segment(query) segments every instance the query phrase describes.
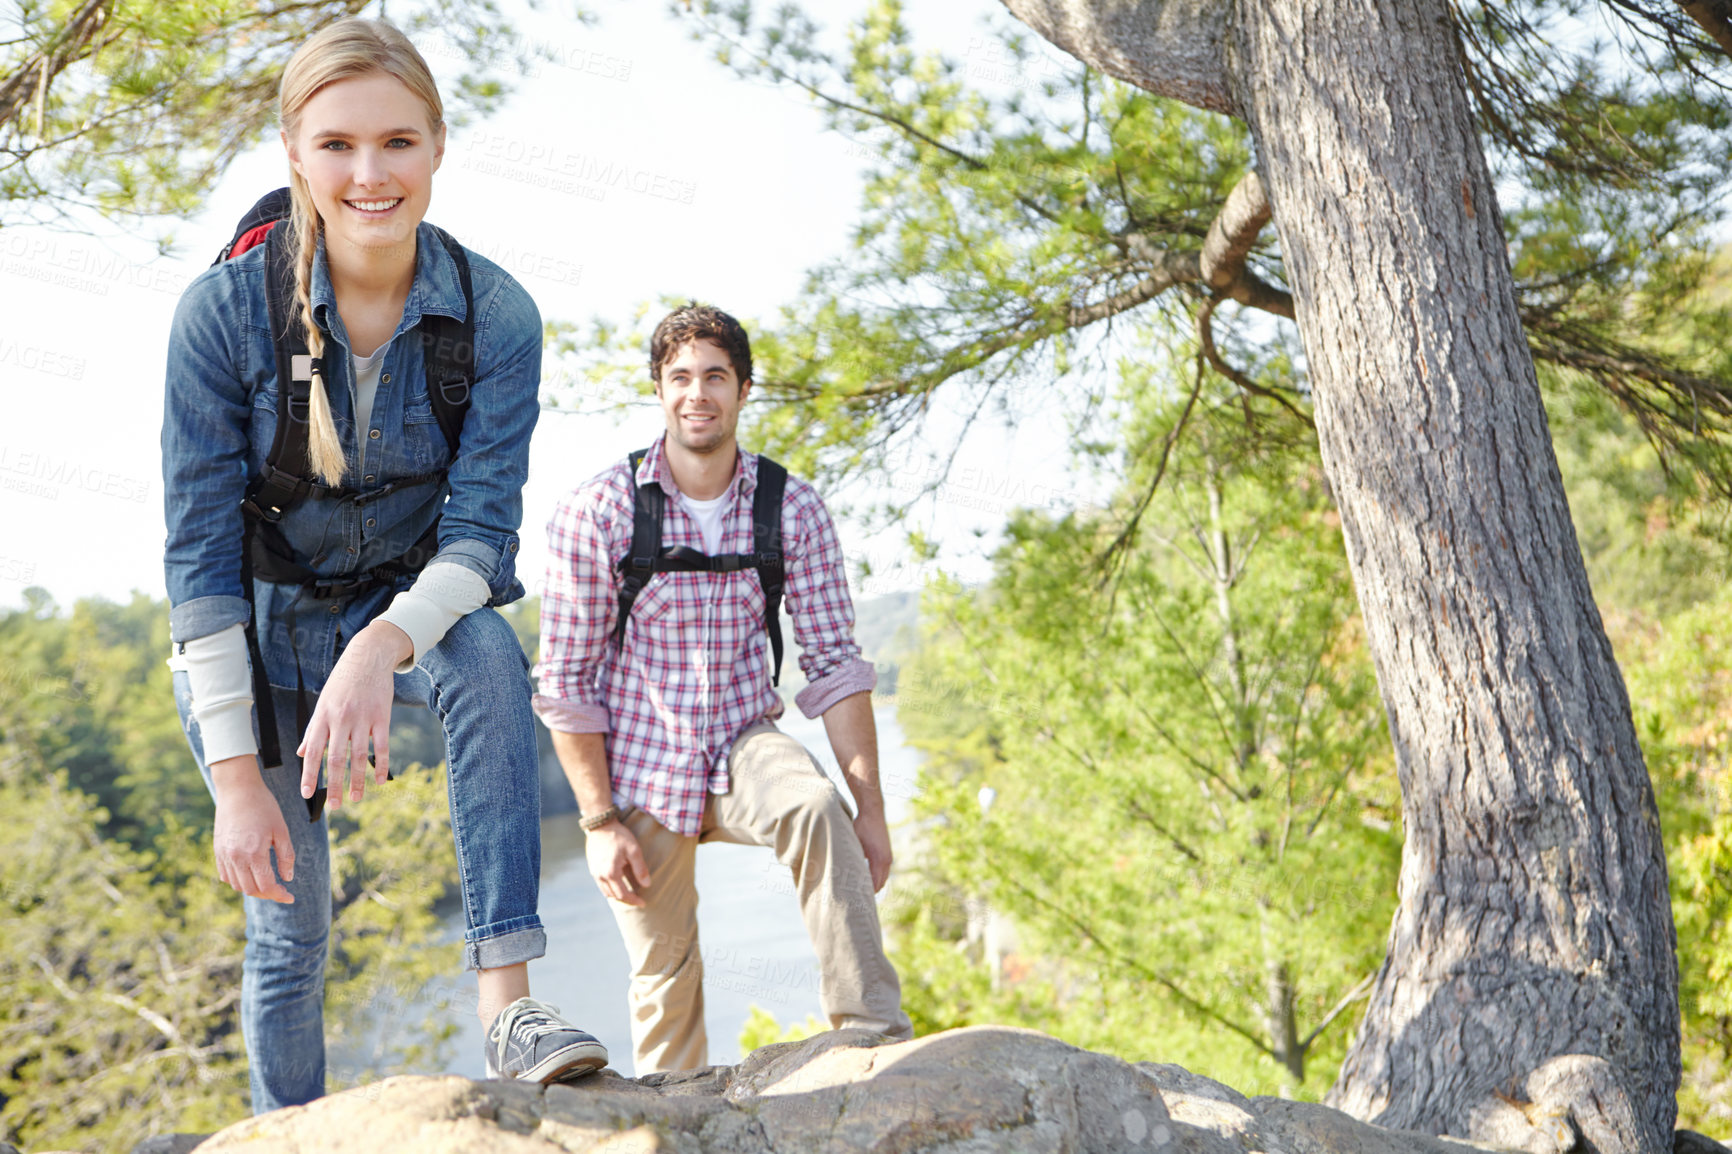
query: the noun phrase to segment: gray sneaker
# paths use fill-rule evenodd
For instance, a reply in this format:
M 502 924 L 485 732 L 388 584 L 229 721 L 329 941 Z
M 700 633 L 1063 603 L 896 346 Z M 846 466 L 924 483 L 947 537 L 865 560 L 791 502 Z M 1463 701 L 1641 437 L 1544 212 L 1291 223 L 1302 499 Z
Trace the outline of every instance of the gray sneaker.
M 498 1016 L 484 1039 L 487 1077 L 527 1080 L 544 1084 L 586 1076 L 607 1065 L 607 1050 L 591 1035 L 568 1024 L 549 1007 L 527 996 L 508 1005 Z

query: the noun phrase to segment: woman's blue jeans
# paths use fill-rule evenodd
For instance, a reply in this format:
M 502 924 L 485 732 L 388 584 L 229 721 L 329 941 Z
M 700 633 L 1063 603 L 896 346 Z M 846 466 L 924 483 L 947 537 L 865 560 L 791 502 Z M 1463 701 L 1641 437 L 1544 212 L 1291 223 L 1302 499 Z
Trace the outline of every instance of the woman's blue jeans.
M 432 709 L 440 719 L 446 740 L 450 813 L 466 920 L 465 961 L 469 969 L 505 967 L 544 955 L 546 938 L 537 912 L 540 858 L 538 758 L 526 661 L 512 628 L 496 611 L 484 607 L 461 618 L 411 672 L 395 676 L 395 700 Z M 241 1023 L 248 1055 L 254 1114 L 319 1098 L 325 1091 L 324 977 L 332 909 L 327 821 L 309 822 L 300 784 L 295 692 L 277 689 L 274 698 L 284 765 L 263 773 L 287 821 L 296 856 L 295 878 L 285 886 L 297 899 L 291 906 L 251 897 L 244 898 L 247 937 L 241 999 Z M 174 677 L 176 701 L 189 744 L 207 783 L 212 786 L 184 672 Z

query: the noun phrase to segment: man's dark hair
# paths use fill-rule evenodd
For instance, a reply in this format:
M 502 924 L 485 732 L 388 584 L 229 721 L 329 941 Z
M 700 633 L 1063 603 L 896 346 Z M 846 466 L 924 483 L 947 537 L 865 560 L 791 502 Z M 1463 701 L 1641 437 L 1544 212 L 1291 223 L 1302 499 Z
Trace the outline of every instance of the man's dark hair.
M 650 344 L 650 366 L 652 381 L 659 384 L 662 365 L 687 344 L 699 340 L 710 340 L 726 352 L 738 379 L 742 385 L 752 379 L 752 362 L 749 340 L 743 328 L 735 318 L 715 307 L 694 302 L 671 312 L 660 321 L 653 333 Z

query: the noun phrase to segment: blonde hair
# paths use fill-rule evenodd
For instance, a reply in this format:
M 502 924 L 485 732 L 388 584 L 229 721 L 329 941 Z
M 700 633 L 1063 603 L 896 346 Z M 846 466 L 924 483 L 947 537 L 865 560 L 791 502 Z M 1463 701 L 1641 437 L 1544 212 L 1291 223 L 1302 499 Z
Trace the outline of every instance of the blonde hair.
M 431 127 L 437 129 L 443 122 L 442 102 L 427 63 L 403 33 L 385 21 L 351 17 L 338 20 L 311 37 L 291 58 L 282 75 L 278 104 L 279 124 L 287 140 L 295 140 L 306 104 L 325 86 L 347 79 L 382 74 L 398 79 L 425 105 Z M 305 179 L 291 167 L 291 237 L 294 244 L 295 297 L 310 352 L 315 361 L 324 355 L 324 337 L 313 317 L 310 289 L 319 235 L 323 226 Z M 327 485 L 339 484 L 348 466 L 334 422 L 323 374 L 315 371 L 309 401 L 309 463 L 319 479 Z

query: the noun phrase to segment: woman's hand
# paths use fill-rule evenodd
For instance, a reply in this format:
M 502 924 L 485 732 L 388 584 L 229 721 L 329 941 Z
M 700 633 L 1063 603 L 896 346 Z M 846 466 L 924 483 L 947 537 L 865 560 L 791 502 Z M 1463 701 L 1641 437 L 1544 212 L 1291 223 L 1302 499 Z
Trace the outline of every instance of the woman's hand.
M 295 856 L 286 822 L 277 801 L 262 779 L 256 755 L 249 754 L 221 760 L 210 767 L 216 802 L 216 816 L 213 846 L 219 879 L 244 895 L 293 905 L 294 898 L 278 880 L 271 862 L 271 851 L 275 849 L 277 867 L 284 882 L 293 880 Z
M 310 798 L 316 789 L 321 761 L 327 761 L 328 792 L 327 805 L 335 811 L 342 803 L 346 775 L 349 800 L 359 803 L 365 791 L 369 739 L 375 755 L 374 782 L 383 784 L 389 772 L 388 730 L 393 693 L 393 670 L 414 652 L 409 636 L 389 622 L 375 621 L 358 633 L 345 650 L 321 693 L 298 753 L 302 759 L 301 796 Z

